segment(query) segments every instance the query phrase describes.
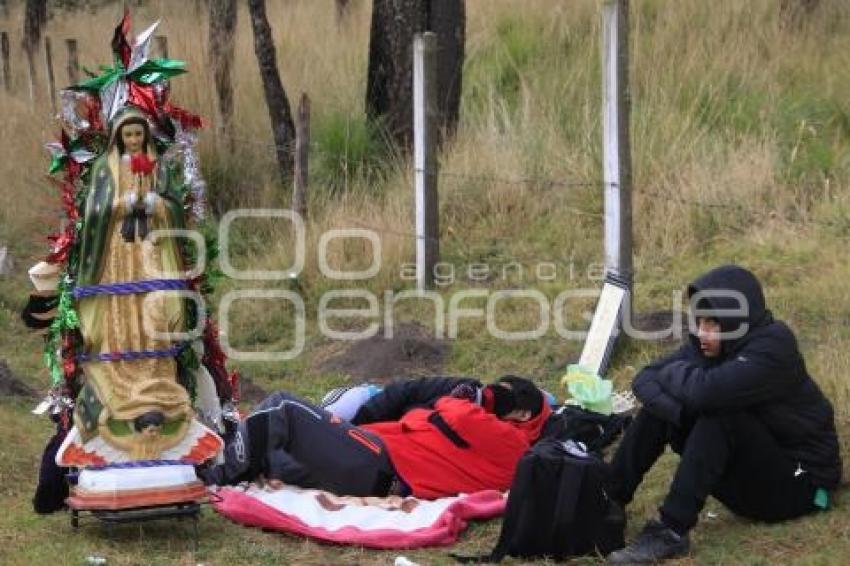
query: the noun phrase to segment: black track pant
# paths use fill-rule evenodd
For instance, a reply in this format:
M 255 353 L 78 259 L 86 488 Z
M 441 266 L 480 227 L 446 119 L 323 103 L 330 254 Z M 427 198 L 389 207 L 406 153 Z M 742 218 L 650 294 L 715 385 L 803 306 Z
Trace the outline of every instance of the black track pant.
M 383 443 L 377 435 L 339 419 L 303 399 L 285 392 L 279 392 L 268 396 L 240 425 L 234 437 L 225 448 L 223 464 L 202 473 L 207 482 L 221 485 L 254 480 L 261 474 L 267 478 L 281 480 L 286 484 L 323 489 L 340 495 L 383 496 L 389 493 L 397 477 Z
M 764 424 L 750 414 L 740 413 L 700 417 L 685 427 L 675 427 L 642 409 L 628 428 L 615 456 L 613 464 L 617 486 L 612 495 L 624 504 L 629 503 L 643 477 L 661 455 L 668 444 L 682 456 L 666 498 L 660 509 L 662 519 L 677 532 L 684 533 L 695 525 L 708 495 L 712 495 L 736 514 L 753 519 L 771 522 L 794 518 L 815 510 L 814 499 L 816 489 L 799 463 L 787 457 Z

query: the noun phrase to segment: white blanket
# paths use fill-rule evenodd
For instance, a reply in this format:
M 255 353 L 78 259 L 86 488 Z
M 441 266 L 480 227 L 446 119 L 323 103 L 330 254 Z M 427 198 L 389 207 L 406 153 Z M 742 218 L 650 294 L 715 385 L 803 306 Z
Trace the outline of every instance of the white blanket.
M 430 501 L 411 497 L 403 498 L 393 496 L 384 498 L 341 497 L 322 491 L 285 486 L 279 489 L 261 488 L 253 483 L 241 486 L 220 488 L 211 498 L 217 511 L 226 517 L 241 524 L 303 536 L 327 542 L 387 549 L 412 548 L 453 544 L 471 519 L 487 519 L 501 515 L 504 511 L 506 500 L 505 495 L 497 491 L 490 490 Z

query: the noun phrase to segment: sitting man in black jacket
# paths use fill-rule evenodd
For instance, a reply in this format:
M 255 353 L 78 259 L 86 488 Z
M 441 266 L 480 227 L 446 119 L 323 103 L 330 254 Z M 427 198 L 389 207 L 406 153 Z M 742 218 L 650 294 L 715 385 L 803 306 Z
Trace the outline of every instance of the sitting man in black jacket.
M 682 456 L 657 520 L 649 521 L 632 545 L 609 555 L 609 564 L 651 563 L 687 554 L 689 547 L 688 532 L 695 524 L 709 494 L 715 497 L 736 514 L 761 521 L 778 521 L 798 517 L 828 506 L 828 491 L 839 485 L 842 469 L 832 407 L 808 373 L 791 330 L 767 311 L 760 283 L 751 272 L 732 264 L 711 270 L 689 286 L 688 293 L 698 332 L 680 350 L 644 368 L 634 379 L 633 390 L 643 405 L 618 448 L 613 464 L 617 486 L 611 496 L 625 506 L 630 502 L 643 477 L 668 445 Z

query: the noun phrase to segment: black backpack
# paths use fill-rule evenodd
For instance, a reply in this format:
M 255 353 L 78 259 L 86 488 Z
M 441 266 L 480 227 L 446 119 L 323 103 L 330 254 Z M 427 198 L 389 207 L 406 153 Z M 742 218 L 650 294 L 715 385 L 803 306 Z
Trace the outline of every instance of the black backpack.
M 596 553 L 605 555 L 624 546 L 625 515 L 620 507 L 608 498 L 607 490 L 610 480 L 609 466 L 598 456 L 578 450 L 575 444 L 545 437 L 529 450 L 519 462 L 509 496 L 498 542 L 491 554 L 477 557 L 452 556 L 460 562 L 500 562 L 505 556 L 562 559 Z
M 631 416 L 615 415 L 605 415 L 570 405 L 565 405 L 548 417 L 541 434 L 541 438 L 552 438 L 563 441 L 572 440 L 583 444 L 588 452 L 598 453 L 613 443 L 631 422 Z

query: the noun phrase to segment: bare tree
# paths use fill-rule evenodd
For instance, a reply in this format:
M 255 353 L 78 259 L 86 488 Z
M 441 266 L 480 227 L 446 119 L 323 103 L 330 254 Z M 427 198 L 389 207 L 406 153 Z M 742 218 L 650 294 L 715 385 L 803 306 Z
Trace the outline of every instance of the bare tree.
M 797 29 L 801 27 L 806 17 L 812 14 L 818 7 L 820 0 L 782 0 L 780 4 L 780 19 L 783 27 Z
M 439 125 L 441 130 L 453 131 L 458 121 L 465 34 L 465 0 L 373 0 L 366 102 L 366 112 L 370 120 L 381 125 L 402 148 L 410 149 L 412 139 L 412 45 L 414 34 L 430 30 L 437 34 L 439 46 L 437 60 L 439 90 L 441 94 L 439 104 Z
M 412 43 L 414 34 L 425 29 L 426 14 L 422 0 L 373 0 L 366 99 L 366 114 L 371 121 L 378 124 L 403 148 L 411 148 L 412 136 Z
M 235 34 L 238 8 L 236 0 L 209 0 L 209 57 L 212 64 L 220 117 L 220 129 L 227 137 L 231 132 L 233 109 L 233 88 L 231 80 L 235 49 Z
M 465 31 L 466 23 L 465 0 L 430 0 L 429 30 L 435 32 L 438 38 L 439 46 L 437 58 L 438 101 L 440 114 L 440 128 L 450 136 L 456 129 L 460 114 L 460 105 L 465 47 Z
M 36 94 L 37 84 L 35 59 L 39 51 L 42 36 L 42 32 L 47 23 L 47 0 L 27 0 L 24 18 L 22 46 L 25 52 L 29 69 L 30 85 L 30 97 L 34 100 Z
M 282 181 L 285 185 L 291 177 L 293 169 L 293 157 L 295 130 L 289 102 L 281 80 L 276 61 L 276 53 L 271 30 L 266 13 L 265 0 L 249 0 L 249 9 L 254 37 L 254 48 L 261 76 L 276 147 L 276 154 Z
M 47 0 L 26 0 L 26 6 L 24 19 L 23 38 L 23 47 L 26 49 L 38 50 L 43 30 L 47 23 Z
M 344 23 L 350 8 L 350 4 L 351 0 L 335 0 L 336 10 L 336 22 L 339 27 Z

